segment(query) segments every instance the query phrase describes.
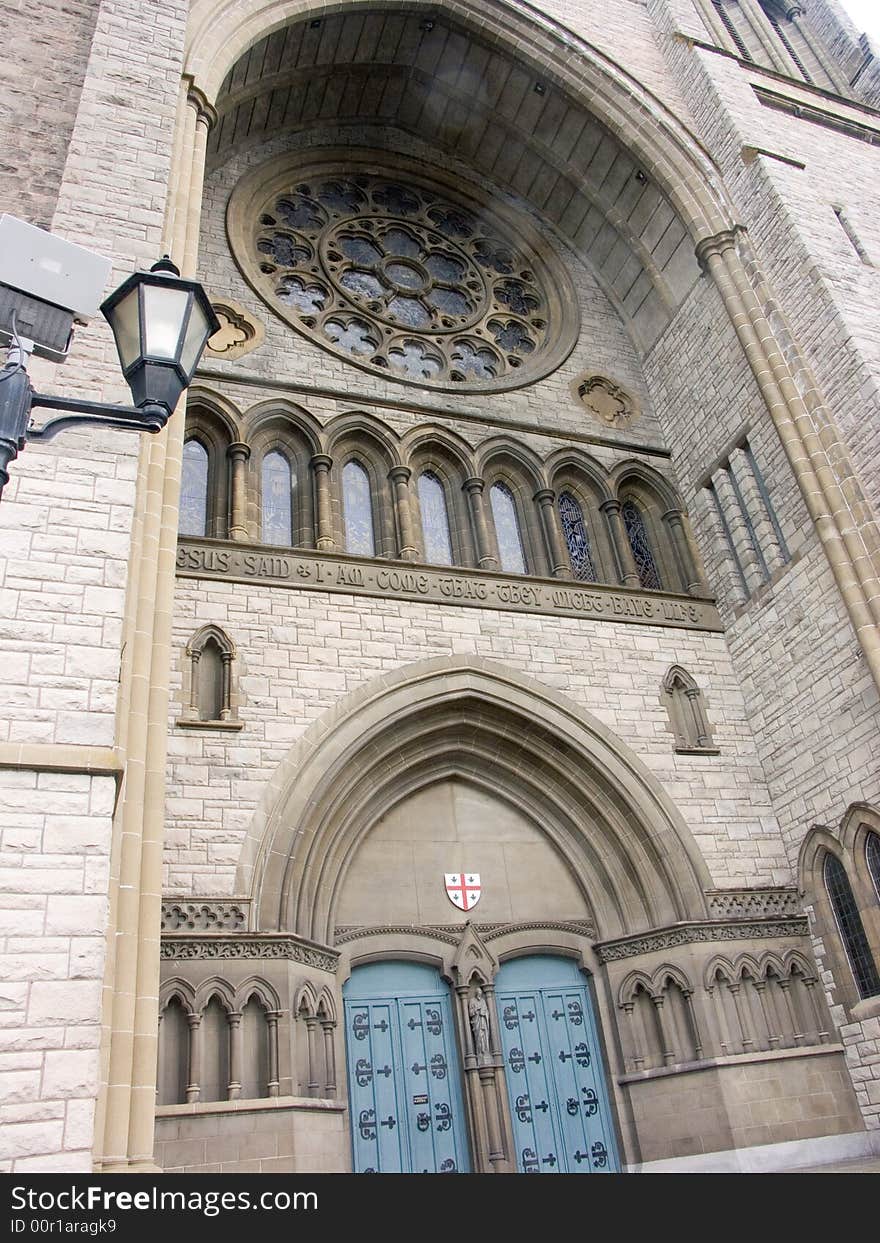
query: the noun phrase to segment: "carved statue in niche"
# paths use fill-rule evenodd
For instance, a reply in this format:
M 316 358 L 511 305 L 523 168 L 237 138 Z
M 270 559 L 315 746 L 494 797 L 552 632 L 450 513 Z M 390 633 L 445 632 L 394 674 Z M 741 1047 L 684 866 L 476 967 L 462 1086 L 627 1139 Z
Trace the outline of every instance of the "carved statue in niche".
M 473 1036 L 475 1049 L 479 1060 L 490 1057 L 490 1030 L 488 1005 L 485 1000 L 482 989 L 478 987 L 468 1005 L 469 1018 Z
M 622 428 L 632 423 L 639 413 L 636 404 L 628 393 L 605 376 L 596 374 L 587 376 L 576 382 L 576 391 L 578 399 L 594 418 L 609 427 Z

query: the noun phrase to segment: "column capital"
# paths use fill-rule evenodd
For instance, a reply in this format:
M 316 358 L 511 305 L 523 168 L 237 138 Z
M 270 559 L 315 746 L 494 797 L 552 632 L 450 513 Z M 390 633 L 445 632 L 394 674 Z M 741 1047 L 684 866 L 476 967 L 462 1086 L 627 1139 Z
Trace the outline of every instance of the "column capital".
M 621 506 L 621 501 L 616 497 L 612 497 L 600 502 L 599 508 L 601 512 L 609 514 L 615 514 L 620 512 Z
M 332 466 L 332 459 L 329 455 L 323 454 L 317 454 L 312 457 L 310 461 L 310 465 L 314 471 L 329 471 Z
M 248 461 L 251 455 L 251 449 L 249 445 L 243 442 L 236 441 L 230 444 L 227 448 L 227 456 L 232 460 Z
M 412 473 L 410 468 L 402 464 L 398 464 L 391 467 L 388 473 L 388 477 L 391 481 L 408 483 L 411 477 Z
M 720 256 L 725 252 L 734 248 L 737 234 L 746 230 L 740 225 L 736 225 L 731 228 L 702 239 L 696 244 L 695 252 L 699 265 L 705 273 L 708 269 L 708 262 L 710 258 Z
M 206 124 L 210 131 L 218 121 L 218 112 L 214 105 L 208 101 L 206 94 L 190 80 L 187 90 L 187 101 L 195 110 L 197 114 L 197 120 Z
M 539 504 L 544 504 L 551 503 L 555 500 L 556 494 L 552 488 L 547 487 L 540 489 L 534 493 L 533 500 Z
M 485 485 L 485 480 L 480 477 L 475 476 L 464 480 L 462 488 L 470 493 L 483 493 Z
M 671 508 L 660 515 L 663 521 L 669 524 L 681 523 L 683 519 L 683 511 L 679 509 Z

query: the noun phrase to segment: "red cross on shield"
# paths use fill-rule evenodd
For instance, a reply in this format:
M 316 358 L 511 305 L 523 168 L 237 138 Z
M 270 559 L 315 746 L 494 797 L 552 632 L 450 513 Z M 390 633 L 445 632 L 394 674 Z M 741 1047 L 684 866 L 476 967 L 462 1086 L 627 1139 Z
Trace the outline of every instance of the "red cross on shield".
M 460 909 L 466 912 L 474 908 L 481 898 L 481 890 L 480 875 L 476 873 L 453 873 L 444 875 L 445 879 L 445 888 L 450 901 Z

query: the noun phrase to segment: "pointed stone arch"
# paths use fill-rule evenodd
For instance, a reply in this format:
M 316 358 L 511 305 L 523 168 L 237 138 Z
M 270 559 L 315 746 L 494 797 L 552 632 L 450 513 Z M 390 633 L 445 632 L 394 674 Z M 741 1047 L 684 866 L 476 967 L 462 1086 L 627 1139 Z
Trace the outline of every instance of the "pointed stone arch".
M 454 656 L 419 662 L 367 683 L 327 712 L 295 745 L 272 778 L 244 843 L 237 881 L 242 890 L 252 892 L 259 929 L 289 930 L 327 944 L 333 937 L 336 902 L 356 849 L 377 818 L 407 795 L 445 776 L 466 774 L 509 799 L 540 825 L 582 892 L 602 937 L 616 936 L 666 922 L 705 917 L 706 866 L 679 811 L 636 755 L 600 722 L 551 689 L 512 669 L 483 659 Z

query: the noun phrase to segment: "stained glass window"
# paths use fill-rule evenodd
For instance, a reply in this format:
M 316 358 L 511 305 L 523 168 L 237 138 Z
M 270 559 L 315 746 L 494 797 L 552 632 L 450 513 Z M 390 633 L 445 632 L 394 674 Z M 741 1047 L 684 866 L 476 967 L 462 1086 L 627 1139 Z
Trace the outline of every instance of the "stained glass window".
M 431 472 L 425 472 L 420 475 L 418 482 L 418 493 L 421 512 L 425 551 L 425 559 L 430 563 L 449 565 L 453 564 L 453 557 L 445 492 L 442 484 L 438 477 Z
M 509 488 L 504 483 L 495 483 L 490 490 L 490 497 L 502 570 L 506 572 L 524 574 L 527 570 L 514 497 Z
M 570 559 L 572 574 L 575 579 L 591 582 L 597 581 L 597 576 L 593 562 L 587 533 L 580 504 L 570 493 L 564 492 L 559 497 L 558 502 L 561 521 Z
M 262 538 L 264 543 L 288 546 L 292 545 L 292 497 L 294 482 L 290 464 L 284 455 L 277 451 L 271 451 L 262 458 Z
M 824 880 L 831 905 L 860 996 L 864 998 L 880 994 L 880 977 L 870 949 L 863 925 L 845 869 L 837 856 L 827 853 L 824 865 Z
M 357 461 L 349 461 L 342 470 L 345 541 L 346 551 L 352 554 L 370 556 L 375 555 L 375 542 L 369 476 L 364 467 Z
M 209 459 L 207 451 L 201 443 L 193 438 L 185 442 L 183 453 L 181 493 L 180 503 L 179 528 L 180 534 L 194 536 L 205 536 L 207 532 L 207 510 Z
M 880 837 L 877 833 L 869 832 L 866 839 L 866 859 L 869 872 L 879 901 L 880 901 Z
M 643 517 L 637 505 L 631 501 L 626 501 L 622 506 L 621 511 L 628 539 L 630 544 L 642 587 L 651 590 L 662 590 L 662 584 L 650 545 Z

